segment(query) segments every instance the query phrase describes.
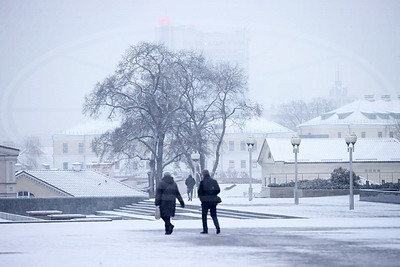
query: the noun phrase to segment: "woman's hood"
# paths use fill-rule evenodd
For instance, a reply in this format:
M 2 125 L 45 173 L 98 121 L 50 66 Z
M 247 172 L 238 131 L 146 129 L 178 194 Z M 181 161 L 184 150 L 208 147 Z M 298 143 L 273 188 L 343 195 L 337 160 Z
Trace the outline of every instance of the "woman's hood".
M 174 181 L 172 176 L 164 176 L 162 180 L 167 183 L 170 184 L 172 184 Z

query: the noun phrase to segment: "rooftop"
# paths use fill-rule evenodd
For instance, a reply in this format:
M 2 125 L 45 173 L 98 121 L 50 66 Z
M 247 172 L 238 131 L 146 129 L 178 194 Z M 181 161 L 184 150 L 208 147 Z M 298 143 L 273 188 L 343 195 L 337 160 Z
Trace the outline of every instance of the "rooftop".
M 347 151 L 347 146 L 344 139 L 334 138 L 303 138 L 299 147 L 298 160 L 300 162 L 345 162 L 349 160 L 349 155 Z M 356 143 L 353 158 L 354 162 L 361 161 L 382 161 L 380 162 L 393 161 L 400 162 L 400 143 L 397 139 L 389 138 L 365 139 L 359 138 Z M 294 161 L 293 151 L 290 139 L 265 138 L 265 141 L 268 146 L 275 161 L 292 162 Z
M 385 99 L 362 99 L 355 101 L 337 109 L 333 110 L 299 125 L 301 127 L 315 125 L 338 124 L 394 124 L 396 120 L 400 119 L 400 99 L 389 99 L 383 100 Z
M 226 133 L 230 134 L 237 133 L 260 133 L 264 134 L 281 133 L 294 133 L 293 131 L 273 121 L 270 121 L 262 117 L 258 117 L 260 118 L 254 118 L 246 122 L 242 127 L 237 125 L 228 126 L 226 130 Z
M 109 130 L 111 130 L 119 126 L 120 122 L 119 121 L 99 120 L 93 120 L 83 124 L 77 125 L 60 133 L 56 134 L 57 135 L 99 135 L 104 133 Z
M 127 185 L 104 175 L 90 170 L 72 171 L 50 170 L 43 170 L 41 171 L 21 171 L 16 174 L 17 179 L 25 175 L 30 178 L 51 186 L 72 196 L 80 197 L 93 196 L 148 196 L 138 189 Z

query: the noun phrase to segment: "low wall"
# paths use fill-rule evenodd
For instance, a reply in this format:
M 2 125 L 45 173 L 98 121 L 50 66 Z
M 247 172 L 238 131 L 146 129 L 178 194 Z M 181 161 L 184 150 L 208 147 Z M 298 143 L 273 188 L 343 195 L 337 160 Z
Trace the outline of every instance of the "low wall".
M 55 197 L 53 198 L 0 198 L 0 211 L 16 214 L 26 215 L 26 211 L 35 210 L 59 210 L 67 214 L 94 214 L 95 211 L 106 210 L 111 210 L 130 204 L 135 203 L 148 198 L 140 197 Z
M 400 204 L 400 191 L 392 191 L 372 190 L 360 190 L 360 201 L 378 202 L 387 203 L 391 203 Z
M 39 219 L 32 217 L 20 215 L 12 214 L 13 213 L 0 212 L 0 218 L 9 221 L 35 221 L 39 220 Z
M 299 189 L 299 197 L 318 197 L 329 196 L 348 195 L 350 190 L 346 189 Z M 270 198 L 290 198 L 294 197 L 294 188 L 292 187 L 262 187 L 261 197 Z M 353 190 L 354 195 L 355 194 L 359 194 L 359 190 Z

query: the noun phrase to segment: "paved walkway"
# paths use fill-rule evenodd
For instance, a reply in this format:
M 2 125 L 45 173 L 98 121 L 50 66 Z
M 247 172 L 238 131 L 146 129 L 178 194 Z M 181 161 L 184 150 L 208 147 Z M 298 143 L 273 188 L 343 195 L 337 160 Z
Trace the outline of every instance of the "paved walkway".
M 210 220 L 209 234 L 201 236 L 201 220 L 191 220 L 177 219 L 172 221 L 176 228 L 171 236 L 164 235 L 163 221 L 131 220 L 123 220 L 107 222 L 75 222 L 36 224 L 0 224 L 0 266 L 77 266 L 230 266 L 399 266 L 400 252 L 400 205 L 375 203 L 356 202 L 354 211 L 348 211 L 348 198 L 345 196 L 307 199 L 301 199 L 300 206 L 295 206 L 292 199 L 257 199 L 251 203 L 245 201 L 225 199 L 223 208 L 231 210 L 252 211 L 256 213 L 264 213 L 268 210 L 272 214 L 303 216 L 303 219 L 237 219 L 226 217 L 220 217 L 222 233 L 216 236 Z

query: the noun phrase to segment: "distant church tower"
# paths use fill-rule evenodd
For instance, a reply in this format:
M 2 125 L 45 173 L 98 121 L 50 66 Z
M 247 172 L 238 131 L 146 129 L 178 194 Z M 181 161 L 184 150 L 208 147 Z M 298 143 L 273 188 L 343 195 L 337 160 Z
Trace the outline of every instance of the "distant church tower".
M 347 88 L 343 87 L 343 85 L 341 77 L 341 69 L 342 68 L 338 67 L 335 77 L 335 86 L 329 90 L 329 96 L 332 100 L 333 99 L 339 103 L 342 104 L 349 102 L 350 100 L 347 94 Z

